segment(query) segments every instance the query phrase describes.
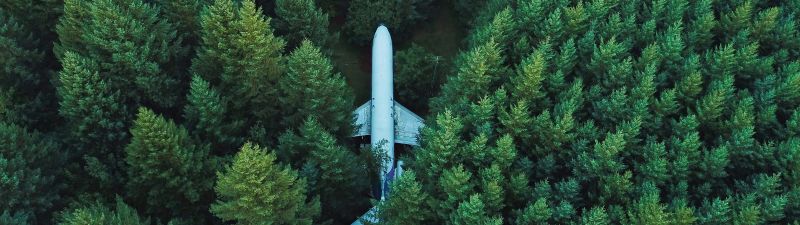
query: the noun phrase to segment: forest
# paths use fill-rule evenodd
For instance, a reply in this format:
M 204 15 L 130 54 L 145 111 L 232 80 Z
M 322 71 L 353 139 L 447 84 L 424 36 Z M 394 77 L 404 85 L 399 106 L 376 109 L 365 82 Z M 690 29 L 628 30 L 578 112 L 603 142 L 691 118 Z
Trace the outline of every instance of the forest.
M 800 224 L 800 0 L 767 1 L 763 0 L 1 0 L 0 5 L 0 224 L 126 225 L 243 224 L 351 224 L 374 206 L 379 224 L 516 225 L 550 224 L 711 225 Z M 395 99 L 426 119 L 415 146 L 402 155 L 405 173 L 392 182 L 389 197 L 380 202 L 372 194 L 384 155 L 353 137 L 353 110 L 369 98 L 370 46 L 377 24 L 385 24 L 393 34 Z

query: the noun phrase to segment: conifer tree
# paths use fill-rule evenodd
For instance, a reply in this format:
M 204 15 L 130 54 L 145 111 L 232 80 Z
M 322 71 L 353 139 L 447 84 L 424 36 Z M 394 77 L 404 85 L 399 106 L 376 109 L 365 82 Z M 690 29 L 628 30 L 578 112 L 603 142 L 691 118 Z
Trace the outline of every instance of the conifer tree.
M 100 76 L 97 63 L 72 52 L 66 52 L 62 59 L 63 68 L 58 78 L 61 84 L 57 90 L 60 98 L 59 114 L 65 118 L 68 129 L 74 139 L 69 142 L 79 157 L 83 158 L 84 163 L 83 167 L 88 175 L 97 180 L 93 186 L 101 190 L 115 189 L 124 182 L 121 178 L 124 173 L 123 152 L 122 145 L 130 138 L 127 131 L 128 123 L 128 110 L 122 102 L 120 92 L 112 89 Z
M 277 114 L 278 103 L 276 99 L 278 92 L 277 83 L 284 70 L 282 53 L 285 43 L 281 38 L 274 36 L 270 25 L 270 19 L 263 16 L 261 12 L 252 1 L 244 1 L 239 5 L 230 0 L 216 0 L 203 10 L 200 17 L 201 43 L 197 53 L 197 57 L 193 59 L 191 70 L 219 90 L 224 101 L 228 102 L 230 111 L 234 120 L 242 120 L 246 124 L 258 124 L 267 125 L 266 130 L 270 132 L 263 139 L 273 139 L 281 129 L 272 121 Z
M 184 108 L 184 117 L 189 130 L 201 140 L 211 143 L 212 148 L 214 153 L 227 153 L 236 149 L 243 141 L 241 137 L 243 124 L 242 121 L 230 121 L 228 108 L 218 91 L 211 87 L 210 84 L 198 76 L 193 76 L 190 86 L 190 90 L 187 99 L 187 104 Z
M 463 225 L 471 224 L 492 225 L 498 225 L 502 224 L 502 219 L 489 217 L 485 211 L 484 206 L 480 199 L 479 195 L 473 195 L 466 201 L 462 202 L 451 216 L 450 219 L 452 222 L 452 224 Z
M 98 71 L 108 75 L 104 78 L 114 90 L 127 90 L 123 93 L 126 103 L 153 103 L 157 106 L 166 108 L 174 107 L 182 93 L 180 86 L 181 73 L 172 68 L 185 57 L 186 52 L 181 44 L 182 40 L 178 38 L 172 24 L 158 18 L 159 9 L 139 0 L 131 2 L 121 2 L 113 0 L 88 1 L 66 0 L 64 8 L 64 14 L 56 28 L 59 35 L 59 42 L 55 47 L 55 54 L 61 58 L 69 51 L 98 62 Z
M 463 54 L 456 63 L 456 75 L 449 77 L 447 82 L 443 85 L 441 94 L 431 102 L 431 108 L 436 109 L 442 109 L 447 105 L 453 110 L 459 110 L 460 104 L 467 104 L 463 101 L 474 101 L 490 93 L 491 87 L 495 87 L 497 81 L 504 75 L 505 69 L 503 65 L 504 59 L 500 47 L 495 41 L 491 40 L 478 46 Z
M 58 145 L 52 139 L 37 132 L 33 132 L 17 125 L 4 122 L 0 122 L 0 179 L 0 205 L 3 214 L 7 215 L 8 220 L 36 223 L 47 223 L 54 207 L 60 203 L 61 199 L 60 191 L 65 187 L 61 178 L 64 174 L 62 170 L 67 156 L 60 150 Z
M 241 224 L 312 224 L 319 213 L 319 203 L 317 198 L 311 201 L 306 201 L 306 180 L 298 177 L 297 172 L 276 162 L 276 157 L 273 152 L 250 143 L 245 143 L 241 149 L 234 158 L 231 164 L 225 167 L 221 172 L 217 172 L 217 182 L 215 186 L 215 190 L 218 196 L 216 201 L 209 210 L 224 221 L 235 221 Z
M 378 206 L 378 217 L 381 224 L 393 225 L 420 224 L 429 219 L 431 212 L 426 203 L 431 197 L 421 190 L 422 187 L 416 179 L 416 174 L 412 171 L 404 171 L 402 175 L 396 180 L 392 182 L 388 200 L 381 202 Z
M 275 3 L 275 12 L 277 16 L 277 29 L 283 33 L 290 47 L 299 46 L 304 39 L 308 39 L 317 46 L 327 46 L 331 42 L 333 37 L 328 30 L 329 20 L 329 15 L 316 5 L 314 0 L 277 0 Z
M 487 21 L 477 26 L 471 36 L 467 38 L 468 46 L 475 47 L 492 40 L 500 45 L 502 48 L 512 41 L 514 36 L 511 29 L 516 25 L 512 19 L 512 16 L 510 8 L 506 8 L 492 15 L 491 21 Z M 486 9 L 486 13 L 491 13 L 491 9 Z
M 130 198 L 139 200 L 146 206 L 148 214 L 161 218 L 190 216 L 201 211 L 210 200 L 208 195 L 212 185 L 212 181 L 208 179 L 215 165 L 209 157 L 207 146 L 195 144 L 188 134 L 185 128 L 181 127 L 146 108 L 140 108 L 135 121 L 130 131 L 132 136 L 131 141 L 125 148 L 127 168 L 129 179 L 127 183 L 127 193 Z
M 545 198 L 540 198 L 534 202 L 523 210 L 521 215 L 516 219 L 516 224 L 524 225 L 543 224 L 547 223 L 550 218 L 552 213 Z
M 285 76 L 281 78 L 278 84 L 281 92 L 279 99 L 282 106 L 282 123 L 284 127 L 298 127 L 307 118 L 311 117 L 320 123 L 324 129 L 328 130 L 337 137 L 344 137 L 351 134 L 353 94 L 342 76 L 338 73 L 334 73 L 331 61 L 320 52 L 319 48 L 314 46 L 312 42 L 305 40 L 288 56 Z
M 352 210 L 368 205 L 367 201 L 360 193 L 368 192 L 368 175 L 364 171 L 366 164 L 355 154 L 338 143 L 336 138 L 324 128 L 320 124 L 316 119 L 309 118 L 298 128 L 296 132 L 290 131 L 280 136 L 277 155 L 283 161 L 291 164 L 300 171 L 300 176 L 304 177 L 309 183 L 308 189 L 311 194 L 320 196 L 323 220 L 330 219 L 341 222 L 346 222 L 350 219 L 360 216 L 358 211 Z M 308 173 L 309 169 L 316 173 Z
M 144 225 L 151 224 L 148 218 L 141 217 L 134 208 L 128 205 L 119 197 L 117 197 L 115 207 L 111 209 L 99 203 L 94 203 L 90 205 L 65 211 L 60 216 L 58 224 L 63 225 L 124 225 Z

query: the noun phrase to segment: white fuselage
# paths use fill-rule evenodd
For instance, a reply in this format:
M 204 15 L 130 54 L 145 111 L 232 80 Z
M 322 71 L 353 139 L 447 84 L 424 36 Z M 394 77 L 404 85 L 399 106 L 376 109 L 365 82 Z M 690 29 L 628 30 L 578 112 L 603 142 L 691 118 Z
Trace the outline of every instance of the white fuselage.
M 372 50 L 372 70 L 371 79 L 372 85 L 371 96 L 372 100 L 371 117 L 371 144 L 374 149 L 382 149 L 388 158 L 384 163 L 381 170 L 381 199 L 383 199 L 388 188 L 386 180 L 389 173 L 393 167 L 394 157 L 395 130 L 394 115 L 393 82 L 393 50 L 391 37 L 388 30 L 385 26 L 381 25 L 376 31 L 374 35 Z

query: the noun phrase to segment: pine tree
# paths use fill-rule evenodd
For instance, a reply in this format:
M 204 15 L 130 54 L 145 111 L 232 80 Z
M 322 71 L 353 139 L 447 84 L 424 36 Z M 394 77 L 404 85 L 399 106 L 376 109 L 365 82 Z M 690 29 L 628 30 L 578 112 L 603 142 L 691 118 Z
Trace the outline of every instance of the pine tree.
M 421 140 L 425 140 L 414 154 L 415 164 L 419 168 L 431 168 L 429 169 L 420 169 L 420 179 L 426 184 L 432 184 L 439 181 L 440 176 L 444 171 L 452 166 L 456 165 L 460 162 L 456 157 L 460 149 L 464 144 L 461 138 L 461 134 L 463 127 L 463 122 L 461 118 L 452 115 L 451 111 L 447 111 L 436 116 L 433 123 L 422 128 L 421 133 Z
M 517 25 L 512 19 L 511 11 L 510 8 L 506 8 L 493 15 L 491 22 L 487 21 L 487 23 L 477 26 L 471 36 L 467 38 L 468 46 L 475 47 L 492 40 L 499 44 L 502 47 L 506 45 L 513 40 L 514 35 L 511 29 Z
M 282 39 L 274 36 L 270 25 L 270 19 L 263 16 L 261 12 L 252 1 L 244 1 L 240 6 L 229 0 L 216 0 L 204 9 L 200 16 L 201 42 L 197 57 L 193 59 L 191 70 L 219 90 L 223 100 L 230 104 L 227 108 L 233 113 L 232 118 L 236 120 L 242 120 L 246 124 L 265 124 L 269 126 L 266 130 L 271 132 L 264 139 L 273 139 L 281 129 L 272 121 L 277 114 L 278 103 L 276 99 L 278 92 L 277 83 L 284 70 L 282 53 L 285 43 Z
M 519 101 L 524 101 L 530 105 L 538 105 L 540 99 L 544 97 L 544 91 L 542 88 L 542 84 L 544 80 L 547 67 L 547 61 L 545 57 L 545 52 L 541 50 L 537 50 L 526 58 L 523 61 L 515 77 L 512 78 L 514 84 L 516 84 L 512 92 L 511 92 L 515 99 Z
M 317 46 L 328 46 L 333 37 L 328 30 L 329 20 L 329 15 L 321 9 L 317 7 L 314 0 L 276 0 L 275 12 L 278 19 L 276 22 L 278 28 L 286 39 L 291 49 L 294 46 L 299 46 L 304 39 L 308 39 Z
M 144 218 L 139 215 L 135 209 L 128 205 L 119 197 L 117 197 L 114 209 L 111 209 L 99 203 L 95 203 L 84 207 L 67 210 L 61 213 L 58 224 L 63 225 L 144 225 L 151 224 L 148 218 Z
M 657 194 L 652 194 L 652 193 L 641 197 L 639 200 L 632 205 L 633 209 L 628 211 L 627 223 L 632 224 L 661 224 L 665 225 L 669 223 L 670 214 L 667 213 L 665 207 L 659 203 Z
M 132 136 L 131 141 L 125 148 L 127 168 L 129 179 L 127 185 L 127 193 L 130 198 L 142 201 L 147 207 L 148 214 L 161 218 L 189 216 L 202 210 L 203 206 L 209 202 L 209 193 L 212 183 L 208 178 L 215 169 L 212 161 L 209 157 L 207 146 L 195 144 L 185 129 L 146 108 L 140 108 L 135 121 L 130 131 Z
M 416 179 L 416 174 L 412 171 L 404 171 L 402 175 L 396 180 L 391 183 L 389 197 L 386 201 L 382 201 L 378 206 L 378 216 L 380 224 L 395 225 L 402 225 L 421 224 L 430 219 L 432 213 L 426 203 L 431 199 L 427 194 L 421 190 L 422 186 Z
M 300 173 L 309 183 L 308 190 L 314 195 L 320 195 L 323 219 L 332 219 L 336 221 L 345 222 L 360 215 L 361 212 L 353 210 L 368 205 L 367 199 L 360 194 L 368 191 L 369 181 L 365 179 L 368 175 L 362 170 L 367 165 L 358 156 L 338 143 L 336 138 L 324 128 L 320 124 L 316 119 L 308 118 L 296 132 L 290 131 L 284 134 L 279 139 L 277 156 L 283 161 L 291 164 L 296 168 L 301 169 Z M 316 172 L 312 174 L 303 173 L 312 169 Z
M 343 137 L 351 135 L 352 114 L 351 114 L 354 96 L 344 79 L 340 74 L 333 72 L 333 66 L 330 60 L 326 57 L 309 41 L 303 41 L 297 49 L 288 56 L 285 76 L 280 79 L 278 86 L 281 92 L 279 99 L 282 105 L 283 117 L 282 123 L 284 127 L 298 127 L 307 118 L 312 117 L 321 124 L 323 128 L 330 131 L 337 137 Z
M 61 199 L 60 191 L 65 187 L 62 179 L 63 173 L 62 169 L 66 162 L 65 152 L 60 151 L 59 146 L 50 138 L 34 131 L 30 131 L 17 125 L 0 122 L 0 179 L 0 207 L 2 212 L 15 221 L 26 221 L 25 216 L 33 223 L 46 223 L 54 207 L 60 203 Z
M 452 222 L 452 224 L 461 225 L 473 224 L 488 225 L 498 225 L 502 224 L 502 218 L 494 218 L 487 216 L 487 214 L 484 210 L 484 205 L 481 201 L 479 195 L 473 195 L 466 201 L 462 202 L 451 216 L 450 219 Z
M 187 125 L 192 134 L 196 135 L 198 139 L 211 143 L 214 152 L 222 154 L 230 152 L 234 150 L 244 142 L 241 137 L 243 124 L 242 121 L 230 121 L 228 109 L 219 92 L 209 85 L 210 84 L 198 76 L 193 76 L 190 86 L 190 91 L 187 97 L 187 104 L 184 108 L 184 116 Z
M 246 142 L 230 164 L 223 171 L 217 173 L 218 180 L 215 189 L 218 196 L 216 203 L 212 204 L 210 211 L 215 215 L 225 221 L 236 221 L 242 224 L 312 224 L 319 212 L 319 204 L 318 199 L 311 201 L 306 201 L 306 181 L 298 177 L 296 172 L 275 162 L 276 158 L 275 154 L 266 149 Z
M 60 98 L 59 114 L 65 118 L 70 135 L 75 139 L 69 142 L 79 157 L 83 157 L 85 172 L 97 181 L 92 186 L 104 190 L 116 189 L 124 182 L 121 178 L 124 173 L 123 152 L 123 144 L 127 142 L 129 135 L 127 131 L 128 123 L 128 111 L 125 105 L 121 103 L 121 95 L 119 91 L 115 91 L 102 79 L 96 62 L 71 52 L 66 52 L 62 59 L 63 68 L 59 76 L 60 85 L 57 91 Z
M 93 1 L 89 2 L 72 0 L 66 0 L 64 8 L 64 14 L 56 29 L 59 35 L 59 42 L 55 47 L 55 54 L 61 58 L 69 51 L 98 62 L 99 72 L 110 75 L 105 78 L 113 90 L 127 90 L 123 93 L 125 102 L 142 103 L 153 103 L 157 106 L 166 108 L 175 107 L 182 92 L 179 86 L 182 77 L 181 73 L 172 68 L 185 57 L 186 51 L 181 45 L 182 40 L 176 36 L 173 25 L 158 18 L 159 10 L 139 0 L 128 3 L 110 0 Z
M 449 77 L 447 82 L 442 87 L 442 91 L 440 95 L 432 100 L 431 107 L 434 112 L 441 112 L 447 105 L 452 110 L 458 111 L 458 104 L 467 101 L 475 101 L 489 93 L 503 74 L 505 70 L 503 66 L 504 59 L 499 45 L 495 41 L 491 40 L 461 55 L 459 59 L 456 63 L 456 75 Z
M 437 207 L 439 216 L 445 219 L 456 209 L 450 207 L 460 203 L 460 202 L 468 200 L 469 196 L 475 193 L 474 186 L 471 182 L 472 174 L 470 171 L 465 171 L 465 170 L 462 164 L 457 166 L 443 171 L 438 180 L 438 187 L 445 195 Z M 483 210 L 483 204 L 481 201 L 481 210 Z
M 548 205 L 547 199 L 540 198 L 528 206 L 523 210 L 521 214 L 516 220 L 516 224 L 524 225 L 545 224 L 551 218 L 552 213 Z
M 605 209 L 600 207 L 595 207 L 584 213 L 582 218 L 581 219 L 581 224 L 590 225 L 606 225 L 611 224 Z

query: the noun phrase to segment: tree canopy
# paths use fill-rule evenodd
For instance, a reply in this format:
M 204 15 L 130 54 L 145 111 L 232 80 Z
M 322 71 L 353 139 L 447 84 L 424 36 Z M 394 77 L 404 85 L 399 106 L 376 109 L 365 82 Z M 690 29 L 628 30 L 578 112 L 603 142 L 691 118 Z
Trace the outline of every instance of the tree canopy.
M 629 0 L 448 0 L 5 0 L 0 2 L 0 224 L 351 224 L 371 209 L 380 224 L 668 224 L 800 224 L 800 5 L 800 1 Z M 381 23 L 390 29 L 394 50 L 394 99 L 425 119 L 415 146 L 396 144 L 396 175 L 388 186 L 388 198 L 379 201 L 381 165 L 387 157 L 365 137 L 352 137 L 356 126 L 353 110 L 369 99 L 372 36 Z

